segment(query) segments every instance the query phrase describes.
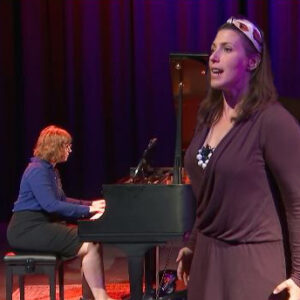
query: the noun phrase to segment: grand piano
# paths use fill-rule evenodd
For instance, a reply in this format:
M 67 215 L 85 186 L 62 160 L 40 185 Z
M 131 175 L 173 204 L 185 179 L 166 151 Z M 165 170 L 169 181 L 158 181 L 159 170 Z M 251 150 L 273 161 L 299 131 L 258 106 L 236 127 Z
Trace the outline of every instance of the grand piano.
M 204 96 L 206 84 L 205 74 L 207 63 L 207 54 L 179 54 L 170 54 L 170 65 L 173 91 L 177 116 L 177 134 L 174 164 L 174 168 L 151 168 L 147 163 L 147 156 L 156 142 L 155 138 L 151 139 L 137 167 L 131 169 L 130 176 L 115 184 L 104 184 L 102 188 L 104 197 L 106 201 L 106 213 L 98 220 L 80 220 L 78 226 L 79 237 L 82 241 L 108 243 L 113 244 L 123 250 L 128 258 L 128 266 L 130 286 L 130 300 L 141 300 L 143 296 L 142 286 L 143 282 L 144 260 L 147 251 L 170 240 L 181 237 L 191 230 L 195 218 L 196 204 L 192 192 L 191 187 L 183 175 L 182 154 L 192 136 L 193 128 L 195 126 L 197 106 Z M 152 299 L 150 295 L 146 295 L 143 299 Z

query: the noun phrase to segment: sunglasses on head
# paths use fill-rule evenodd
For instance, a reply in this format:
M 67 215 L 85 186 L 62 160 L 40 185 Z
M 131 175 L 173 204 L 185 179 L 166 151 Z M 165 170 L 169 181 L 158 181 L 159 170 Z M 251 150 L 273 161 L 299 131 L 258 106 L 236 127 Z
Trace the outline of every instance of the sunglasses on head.
M 233 17 L 230 18 L 225 22 L 233 25 L 246 35 L 247 37 L 252 43 L 258 52 L 261 53 L 262 51 L 263 38 L 262 34 L 258 28 L 252 23 L 249 21 L 245 19 L 237 19 Z

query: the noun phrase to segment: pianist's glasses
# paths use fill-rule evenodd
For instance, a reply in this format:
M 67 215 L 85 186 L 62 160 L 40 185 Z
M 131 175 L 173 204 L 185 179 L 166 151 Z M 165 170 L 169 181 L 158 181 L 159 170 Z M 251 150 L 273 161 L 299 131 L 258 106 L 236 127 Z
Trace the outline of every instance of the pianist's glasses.
M 65 144 L 65 148 L 68 152 L 72 152 L 72 144 Z

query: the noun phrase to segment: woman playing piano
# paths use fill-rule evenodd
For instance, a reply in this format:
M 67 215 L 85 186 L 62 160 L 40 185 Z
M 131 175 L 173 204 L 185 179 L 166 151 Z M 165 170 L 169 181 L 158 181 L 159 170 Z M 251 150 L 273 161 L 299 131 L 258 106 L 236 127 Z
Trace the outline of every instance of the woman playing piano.
M 66 162 L 71 151 L 72 139 L 69 133 L 63 129 L 55 126 L 49 126 L 42 130 L 37 141 L 34 151 L 34 155 L 22 176 L 18 198 L 14 205 L 13 214 L 7 230 L 7 238 L 10 245 L 13 249 L 53 253 L 65 257 L 82 256 L 82 270 L 86 280 L 91 290 L 95 300 L 105 300 L 109 299 L 104 284 L 103 263 L 99 244 L 93 243 L 83 243 L 79 241 L 76 228 L 71 228 L 59 221 L 59 219 L 68 218 L 100 218 L 105 209 L 105 200 L 88 201 L 68 198 L 64 195 L 58 171 L 56 165 L 62 162 Z
M 185 167 L 190 177 L 193 190 L 198 202 L 196 220 L 187 245 L 178 254 L 178 276 L 188 284 L 188 300 L 256 300 L 279 299 L 300 300 L 300 131 L 298 123 L 277 101 L 276 91 L 273 82 L 269 58 L 262 31 L 249 20 L 231 17 L 218 31 L 212 44 L 209 62 L 209 90 L 206 99 L 201 103 L 196 131 L 185 157 Z M 291 261 L 291 268 L 286 275 L 285 249 Z

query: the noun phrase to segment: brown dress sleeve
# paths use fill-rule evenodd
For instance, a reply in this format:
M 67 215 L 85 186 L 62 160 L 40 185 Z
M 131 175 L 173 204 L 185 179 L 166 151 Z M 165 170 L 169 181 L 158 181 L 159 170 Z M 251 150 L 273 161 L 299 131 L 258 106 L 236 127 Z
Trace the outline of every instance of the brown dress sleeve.
M 282 107 L 278 105 L 274 110 L 267 110 L 263 119 L 261 130 L 261 145 L 264 150 L 264 155 L 265 161 L 273 176 L 279 188 L 285 209 L 288 228 L 288 232 L 290 244 L 292 269 L 291 277 L 296 284 L 300 287 L 300 130 L 299 125 L 295 119 L 286 111 Z

